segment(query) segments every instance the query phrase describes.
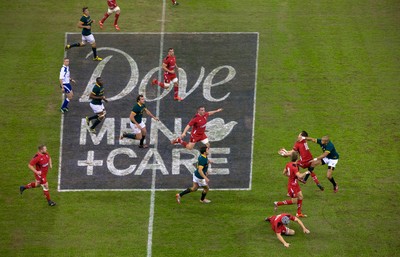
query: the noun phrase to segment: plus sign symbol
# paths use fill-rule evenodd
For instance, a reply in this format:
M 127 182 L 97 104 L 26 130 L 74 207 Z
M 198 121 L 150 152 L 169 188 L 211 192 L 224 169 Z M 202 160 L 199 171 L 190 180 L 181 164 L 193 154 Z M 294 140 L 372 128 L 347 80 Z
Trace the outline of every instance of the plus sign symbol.
M 85 160 L 78 160 L 78 166 L 87 168 L 86 171 L 87 175 L 93 175 L 94 167 L 97 166 L 102 166 L 103 164 L 103 160 L 95 160 L 94 157 L 94 151 L 88 151 L 87 159 Z

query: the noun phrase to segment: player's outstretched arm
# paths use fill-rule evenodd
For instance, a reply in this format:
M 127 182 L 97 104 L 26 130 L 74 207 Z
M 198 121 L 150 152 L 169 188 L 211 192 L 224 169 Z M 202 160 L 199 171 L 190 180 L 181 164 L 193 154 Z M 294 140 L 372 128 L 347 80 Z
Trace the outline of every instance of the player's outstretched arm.
M 190 128 L 190 127 L 191 126 L 187 125 L 181 135 L 181 138 L 183 138 L 187 135 L 186 134 Z
M 308 141 L 311 141 L 315 143 L 317 143 L 317 139 L 315 138 L 310 137 L 306 137 L 304 138 Z
M 282 233 L 276 233 L 276 235 L 279 241 L 287 248 L 291 245 L 285 241 L 281 234 Z
M 295 217 L 295 221 L 302 227 L 304 233 L 309 234 L 310 232 L 304 225 L 303 223 L 299 218 Z
M 159 121 L 158 117 L 155 117 L 146 107 L 145 111 L 146 109 L 146 114 L 150 116 L 157 121 Z
M 295 150 L 289 150 L 289 151 L 284 148 L 281 148 L 278 152 L 278 154 L 282 156 L 283 157 L 287 157 L 291 156 L 294 151 Z
M 223 111 L 223 109 L 221 108 L 218 109 L 213 111 L 209 111 L 208 114 L 211 115 L 212 115 L 219 112 Z

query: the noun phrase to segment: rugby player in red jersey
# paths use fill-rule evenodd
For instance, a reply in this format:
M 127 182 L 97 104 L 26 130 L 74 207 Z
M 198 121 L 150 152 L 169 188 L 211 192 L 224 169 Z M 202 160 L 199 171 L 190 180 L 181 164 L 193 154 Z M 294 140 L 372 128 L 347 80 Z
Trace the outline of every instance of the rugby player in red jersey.
M 282 151 L 282 148 L 278 153 L 284 157 L 286 157 L 291 156 L 292 152 L 297 151 L 300 155 L 300 159 L 297 163 L 301 168 L 305 169 L 307 168 L 316 185 L 317 185 L 322 192 L 324 190 L 324 188 L 320 183 L 316 175 L 313 170 L 314 170 L 314 166 L 312 162 L 310 162 L 314 159 L 309 149 L 307 142 L 306 137 L 308 137 L 308 133 L 306 131 L 302 131 L 298 136 L 296 141 L 291 151 Z M 308 180 L 308 175 L 307 175 L 304 180 L 305 181 L 300 181 L 304 183 Z
M 163 61 L 162 68 L 164 72 L 164 82 L 161 82 L 154 78 L 152 81 L 152 85 L 157 85 L 161 87 L 161 88 L 168 89 L 172 81 L 174 88 L 174 100 L 179 101 L 183 100 L 183 98 L 179 97 L 179 88 L 178 79 L 176 75 L 176 70 L 174 69 L 178 69 L 178 67 L 176 63 L 176 58 L 174 54 L 174 49 L 170 47 L 168 53 L 167 57 L 165 57 Z
M 37 187 L 41 185 L 43 189 L 43 192 L 48 202 L 49 206 L 54 206 L 57 204 L 50 199 L 49 188 L 47 178 L 48 169 L 52 167 L 52 162 L 51 158 L 47 152 L 47 148 L 45 145 L 41 145 L 38 147 L 38 151 L 29 163 L 28 166 L 30 170 L 34 173 L 35 178 L 35 182 L 31 182 L 24 186 L 20 186 L 20 193 L 22 194 L 24 190 L 33 188 Z
M 290 244 L 286 242 L 282 236 L 283 235 L 285 235 L 290 236 L 295 234 L 295 231 L 287 227 L 286 227 L 290 222 L 290 220 L 297 222 L 302 228 L 305 234 L 309 234 L 310 232 L 304 225 L 301 220 L 287 213 L 283 213 L 278 215 L 265 218 L 265 221 L 269 222 L 271 225 L 272 230 L 275 232 L 278 239 L 285 247 L 289 247 L 291 245 Z
M 222 108 L 212 111 L 206 112 L 204 105 L 197 108 L 197 113 L 191 120 L 185 128 L 180 137 L 177 138 L 171 141 L 172 144 L 180 144 L 186 148 L 190 150 L 194 148 L 196 142 L 201 142 L 208 147 L 210 147 L 209 141 L 207 136 L 205 133 L 206 125 L 208 117 L 223 110 Z M 190 141 L 188 142 L 182 141 L 188 131 L 192 126 Z
M 285 168 L 282 173 L 286 176 L 288 176 L 288 193 L 292 200 L 276 201 L 274 203 L 274 210 L 277 210 L 278 206 L 285 205 L 297 204 L 297 212 L 296 217 L 307 217 L 307 215 L 304 215 L 301 210 L 302 208 L 303 195 L 299 184 L 298 185 L 298 180 L 306 176 L 310 172 L 300 173 L 299 171 L 298 164 L 297 166 L 298 153 L 294 151 L 291 155 L 291 162 L 287 163 Z
M 103 27 L 104 23 L 109 16 L 113 13 L 115 13 L 114 25 L 115 29 L 119 31 L 120 29 L 118 25 L 118 21 L 120 13 L 120 7 L 117 5 L 116 0 L 107 0 L 108 8 L 107 12 L 105 13 L 103 17 L 99 22 L 100 28 L 103 29 Z

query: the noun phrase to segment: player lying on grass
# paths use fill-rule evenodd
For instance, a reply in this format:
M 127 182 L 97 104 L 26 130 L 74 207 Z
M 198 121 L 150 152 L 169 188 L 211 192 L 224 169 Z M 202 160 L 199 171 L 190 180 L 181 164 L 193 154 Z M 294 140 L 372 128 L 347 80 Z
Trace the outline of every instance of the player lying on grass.
M 287 213 L 283 213 L 278 215 L 265 218 L 265 221 L 269 222 L 271 225 L 272 230 L 275 232 L 278 239 L 284 246 L 288 248 L 290 244 L 286 242 L 282 236 L 282 235 L 291 236 L 295 234 L 295 231 L 287 227 L 287 226 L 290 222 L 290 220 L 297 222 L 302 228 L 304 233 L 309 234 L 310 232 L 304 225 L 300 219 Z

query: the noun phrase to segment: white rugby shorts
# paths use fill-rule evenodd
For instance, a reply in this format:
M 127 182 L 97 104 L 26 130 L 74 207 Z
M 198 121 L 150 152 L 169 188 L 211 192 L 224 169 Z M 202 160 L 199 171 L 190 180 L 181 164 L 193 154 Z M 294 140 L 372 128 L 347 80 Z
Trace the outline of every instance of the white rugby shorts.
M 326 156 L 324 159 L 323 157 L 323 162 L 329 166 L 331 167 L 335 167 L 338 161 L 338 159 L 328 159 Z
M 83 43 L 87 43 L 91 44 L 95 43 L 95 39 L 93 35 L 94 34 L 91 34 L 87 36 L 82 35 L 82 41 Z
M 130 121 L 130 126 L 132 129 L 134 134 L 138 134 L 141 133 L 141 129 L 138 128 L 135 123 L 131 122 Z M 146 127 L 144 121 L 143 123 L 143 119 L 141 123 L 139 123 L 139 125 L 142 129 Z
M 194 172 L 193 174 L 193 182 L 196 183 L 201 187 L 203 187 L 208 186 L 208 185 L 205 179 L 200 179 L 194 175 L 196 174 Z
M 102 112 L 106 109 L 105 108 L 103 104 L 99 105 L 97 105 L 90 103 L 90 106 L 95 114 L 97 114 Z
M 113 9 L 108 8 L 107 14 L 109 14 L 109 15 L 113 13 L 115 13 L 119 11 L 120 11 L 120 9 L 118 5 L 117 7 L 116 7 Z

